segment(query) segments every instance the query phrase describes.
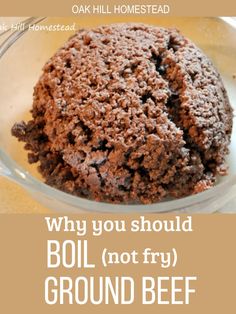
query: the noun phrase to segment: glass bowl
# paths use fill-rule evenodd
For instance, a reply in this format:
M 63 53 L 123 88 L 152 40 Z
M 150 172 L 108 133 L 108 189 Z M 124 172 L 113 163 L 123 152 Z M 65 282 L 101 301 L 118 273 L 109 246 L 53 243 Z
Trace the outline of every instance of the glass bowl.
M 8 36 L 0 46 L 0 99 L 0 174 L 22 185 L 31 195 L 45 206 L 52 209 L 73 212 L 84 210 L 107 212 L 167 212 L 174 211 L 197 212 L 213 212 L 223 207 L 233 195 L 231 190 L 236 181 L 236 134 L 234 126 L 228 161 L 229 173 L 226 177 L 221 177 L 213 188 L 195 195 L 175 200 L 168 200 L 153 204 L 145 205 L 120 205 L 91 201 L 62 192 L 43 183 L 42 179 L 35 166 L 29 165 L 27 161 L 27 153 L 23 148 L 23 144 L 18 142 L 11 134 L 11 126 L 18 121 L 30 119 L 29 111 L 32 103 L 33 87 L 41 73 L 42 66 L 75 31 L 61 31 L 57 32 L 49 31 L 29 30 L 29 25 L 49 25 L 53 24 L 70 25 L 76 25 L 76 29 L 104 24 L 123 22 L 140 22 L 168 27 L 176 27 L 184 34 L 199 46 L 213 61 L 222 76 L 228 92 L 232 106 L 236 101 L 235 59 L 236 51 L 236 29 L 224 19 L 216 18 L 186 18 L 126 17 L 117 16 L 101 17 L 97 16 L 92 18 L 85 17 L 57 18 L 30 18 L 19 25 L 19 29 L 14 32 L 10 31 L 3 35 Z

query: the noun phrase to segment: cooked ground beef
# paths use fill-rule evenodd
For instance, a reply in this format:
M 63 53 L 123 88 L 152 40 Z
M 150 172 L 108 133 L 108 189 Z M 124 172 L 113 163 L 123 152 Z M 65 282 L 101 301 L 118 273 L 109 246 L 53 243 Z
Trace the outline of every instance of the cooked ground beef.
M 64 191 L 83 197 L 99 201 L 122 203 L 146 203 L 157 202 L 168 196 L 180 197 L 196 193 L 207 189 L 213 185 L 217 175 L 226 174 L 225 160 L 232 130 L 232 110 L 220 76 L 208 58 L 191 42 L 174 29 L 167 29 L 139 24 L 118 24 L 78 31 L 47 63 L 43 69 L 43 73 L 35 87 L 31 121 L 16 123 L 12 129 L 12 134 L 26 143 L 25 147 L 29 151 L 29 163 L 39 162 L 39 169 L 48 184 Z

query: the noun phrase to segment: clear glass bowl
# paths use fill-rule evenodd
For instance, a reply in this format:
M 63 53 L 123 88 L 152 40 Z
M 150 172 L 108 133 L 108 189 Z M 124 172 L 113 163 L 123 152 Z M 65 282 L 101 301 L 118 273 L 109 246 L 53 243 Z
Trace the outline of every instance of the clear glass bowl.
M 78 212 L 82 210 L 113 212 L 165 212 L 169 211 L 206 212 L 212 212 L 219 209 L 233 196 L 231 188 L 236 182 L 236 133 L 234 128 L 228 161 L 229 167 L 229 175 L 220 178 L 216 186 L 207 191 L 189 197 L 147 205 L 117 205 L 92 201 L 70 195 L 55 189 L 45 184 L 34 166 L 27 164 L 27 152 L 23 150 L 23 145 L 12 136 L 10 131 L 14 122 L 31 118 L 29 112 L 31 107 L 33 88 L 41 72 L 42 66 L 67 39 L 73 32 L 67 31 L 63 32 L 37 31 L 28 30 L 28 25 L 37 23 L 37 25 L 66 24 L 71 25 L 75 22 L 77 28 L 86 27 L 117 22 L 140 22 L 159 25 L 167 27 L 171 26 L 177 28 L 200 47 L 211 58 L 223 77 L 232 105 L 236 103 L 236 81 L 233 77 L 236 70 L 235 64 L 236 48 L 236 29 L 225 20 L 218 18 L 169 18 L 141 17 L 128 17 L 110 16 L 106 18 L 97 16 L 90 19 L 86 18 L 32 18 L 25 21 L 25 25 L 15 32 L 4 36 L 9 35 L 0 47 L 0 131 L 0 174 L 18 183 L 27 189 L 33 197 L 47 207 L 57 210 Z

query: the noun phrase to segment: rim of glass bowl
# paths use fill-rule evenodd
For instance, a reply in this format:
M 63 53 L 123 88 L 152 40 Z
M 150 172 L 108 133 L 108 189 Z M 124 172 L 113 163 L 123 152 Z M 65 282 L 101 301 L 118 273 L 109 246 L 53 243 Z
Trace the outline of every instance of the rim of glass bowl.
M 228 187 L 229 188 L 236 183 L 236 176 L 229 176 L 225 181 L 218 184 L 208 190 L 201 192 L 197 194 L 177 199 L 148 204 L 118 204 L 99 202 L 83 198 L 66 193 L 52 187 L 36 179 L 28 172 L 21 167 L 17 165 L 18 164 L 0 148 L 0 168 L 2 174 L 27 188 L 32 191 L 41 193 L 48 197 L 53 198 L 67 205 L 80 209 L 85 209 L 92 212 L 127 212 L 167 212 L 190 207 L 194 205 L 203 203 L 208 200 L 215 198 L 218 195 L 222 195 Z M 4 55 L 11 46 L 22 36 L 27 32 L 30 24 L 36 24 L 46 19 L 46 17 L 32 17 L 24 21 L 25 25 L 24 30 L 16 31 L 11 34 L 0 46 L 0 58 Z

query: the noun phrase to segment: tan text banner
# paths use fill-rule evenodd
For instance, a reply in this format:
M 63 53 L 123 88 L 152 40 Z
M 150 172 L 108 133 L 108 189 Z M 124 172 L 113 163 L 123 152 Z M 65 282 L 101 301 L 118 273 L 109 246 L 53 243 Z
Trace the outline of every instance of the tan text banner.
M 18 215 L 1 215 L 0 220 L 0 247 L 1 251 L 0 268 L 0 293 L 1 297 L 0 308 L 0 313 L 100 313 L 179 313 L 183 314 L 196 313 L 235 313 L 236 308 L 235 301 L 236 259 L 235 243 L 236 235 L 236 216 L 224 215 L 196 215 L 191 217 L 183 215 L 134 215 L 130 216 L 112 215 L 74 215 L 68 216 Z M 90 294 L 95 292 L 94 298 L 98 301 L 99 289 L 105 290 L 105 280 L 108 276 L 113 282 L 117 276 L 120 287 L 119 304 L 115 304 L 110 292 L 109 304 L 105 304 L 105 291 L 101 303 L 96 305 L 91 303 Z M 47 266 L 58 263 L 55 242 L 60 244 L 60 255 L 65 244 L 76 243 L 75 257 L 72 253 L 72 247 L 68 246 L 66 256 L 61 256 L 60 266 L 50 268 Z M 75 286 L 77 277 L 84 279 L 76 284 L 80 286 L 79 301 L 85 300 L 84 294 L 88 293 L 87 301 L 84 305 L 75 303 Z M 122 294 L 126 301 L 130 298 L 130 280 L 134 283 L 134 294 L 133 301 L 129 304 L 121 304 Z M 73 301 L 67 292 L 63 293 L 73 282 Z M 104 249 L 113 254 L 113 264 L 109 264 L 109 255 L 104 255 Z M 127 282 L 126 290 L 122 292 L 121 277 Z M 49 244 L 54 252 L 52 256 L 48 254 Z M 94 277 L 94 289 L 92 285 L 90 278 Z M 60 227 L 60 231 L 55 231 L 56 225 Z M 76 262 L 72 268 L 73 256 Z M 126 230 L 122 230 L 122 220 Z M 169 302 L 169 304 L 159 304 L 162 302 Z M 104 267 L 104 256 L 107 263 Z M 90 268 L 87 264 L 96 266 Z M 98 283 L 99 277 L 103 281 Z M 184 304 L 175 304 L 180 301 Z M 51 276 L 57 281 L 52 281 Z M 62 277 L 64 282 L 59 281 Z
M 21 1 L 6 1 L 1 3 L 1 16 L 69 16 L 74 15 L 72 11 L 73 5 L 82 5 L 80 4 L 89 5 L 100 5 L 104 6 L 109 5 L 112 10 L 112 5 L 132 5 L 130 4 L 144 5 L 155 4 L 167 5 L 171 8 L 167 15 L 178 16 L 236 16 L 236 8 L 235 1 L 231 0 L 221 1 L 207 1 L 201 0 L 197 1 L 179 0 L 156 1 L 150 0 L 133 0 L 128 2 L 123 0 L 119 1 L 101 1 L 97 0 L 85 1 L 74 1 L 76 0 L 58 1 L 54 0 L 48 1 L 44 0 L 38 1 L 30 1 L 23 0 Z

